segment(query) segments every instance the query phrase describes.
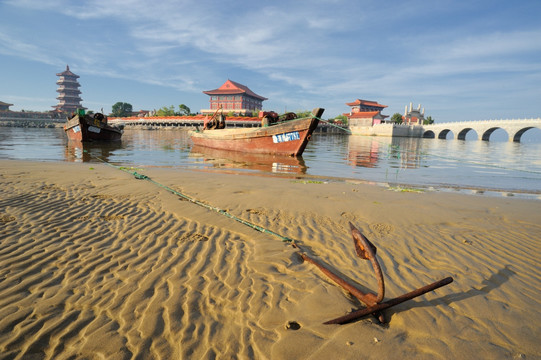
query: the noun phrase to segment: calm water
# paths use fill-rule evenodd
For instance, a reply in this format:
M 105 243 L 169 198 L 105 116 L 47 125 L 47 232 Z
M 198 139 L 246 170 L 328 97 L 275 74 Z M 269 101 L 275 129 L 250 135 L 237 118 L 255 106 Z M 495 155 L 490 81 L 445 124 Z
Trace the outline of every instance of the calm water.
M 486 142 L 473 140 L 461 141 L 449 140 L 370 137 L 316 134 L 301 158 L 260 156 L 193 148 L 187 132 L 180 130 L 127 130 L 120 144 L 84 144 L 68 142 L 62 129 L 27 129 L 2 127 L 0 131 L 0 158 L 21 160 L 98 162 L 97 157 L 117 165 L 172 167 L 191 169 L 213 169 L 257 173 L 303 174 L 325 178 L 343 178 L 410 187 L 430 187 L 442 190 L 461 191 L 492 194 L 516 195 L 541 198 L 541 143 Z

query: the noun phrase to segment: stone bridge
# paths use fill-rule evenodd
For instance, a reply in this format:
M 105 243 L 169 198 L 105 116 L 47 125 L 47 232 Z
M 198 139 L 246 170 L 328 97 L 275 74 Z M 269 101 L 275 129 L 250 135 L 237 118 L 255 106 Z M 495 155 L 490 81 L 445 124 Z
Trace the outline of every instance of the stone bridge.
M 466 134 L 472 130 L 476 132 L 478 136 L 478 140 L 488 141 L 492 133 L 498 129 L 502 129 L 507 132 L 510 141 L 515 142 L 519 142 L 522 135 L 527 131 L 533 128 L 541 129 L 541 118 L 533 119 L 518 119 L 496 120 L 467 121 L 461 122 L 437 123 L 429 125 L 423 125 L 423 138 L 433 138 L 446 139 L 447 134 L 452 131 L 454 138 L 460 140 L 465 140 Z

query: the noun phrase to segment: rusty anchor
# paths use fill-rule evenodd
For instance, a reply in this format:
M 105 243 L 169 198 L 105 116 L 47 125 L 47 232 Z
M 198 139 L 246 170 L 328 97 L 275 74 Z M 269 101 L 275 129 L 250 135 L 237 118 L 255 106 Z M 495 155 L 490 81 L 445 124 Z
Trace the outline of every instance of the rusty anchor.
M 350 226 L 356 252 L 361 259 L 370 260 L 378 282 L 378 289 L 377 294 L 371 293 L 365 293 L 361 291 L 352 283 L 340 276 L 336 274 L 302 250 L 300 253 L 301 257 L 306 261 L 316 266 L 333 281 L 350 293 L 360 301 L 364 303 L 367 307 L 337 318 L 324 322 L 324 324 L 344 324 L 358 319 L 369 314 L 373 314 L 382 323 L 386 322 L 381 311 L 434 290 L 441 287 L 449 284 L 453 281 L 453 277 L 448 277 L 397 297 L 383 302 L 385 291 L 383 274 L 376 256 L 377 248 L 350 222 Z

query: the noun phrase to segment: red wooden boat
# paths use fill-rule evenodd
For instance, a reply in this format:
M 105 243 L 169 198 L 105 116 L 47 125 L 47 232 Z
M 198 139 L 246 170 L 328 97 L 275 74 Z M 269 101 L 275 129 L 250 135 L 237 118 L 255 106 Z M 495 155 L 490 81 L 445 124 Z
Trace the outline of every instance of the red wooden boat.
M 100 113 L 92 114 L 85 114 L 84 110 L 79 110 L 72 118 L 68 120 L 64 128 L 69 140 L 82 141 L 120 141 L 123 131 L 120 127 L 108 125 L 106 116 Z
M 300 156 L 303 152 L 317 126 L 324 109 L 317 108 L 312 111 L 312 116 L 304 118 L 291 118 L 295 115 L 289 112 L 285 119 L 270 115 L 263 117 L 262 122 L 263 126 L 255 128 L 225 128 L 225 119 L 223 115 L 217 118 L 215 114 L 202 131 L 193 131 L 190 136 L 195 145 L 224 150 L 266 154 L 273 154 L 293 156 Z

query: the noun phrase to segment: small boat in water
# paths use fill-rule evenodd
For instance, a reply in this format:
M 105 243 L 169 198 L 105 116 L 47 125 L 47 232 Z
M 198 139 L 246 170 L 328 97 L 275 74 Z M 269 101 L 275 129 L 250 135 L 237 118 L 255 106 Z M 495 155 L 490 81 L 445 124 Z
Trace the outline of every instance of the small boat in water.
M 264 113 L 262 119 L 262 126 L 255 128 L 225 128 L 225 118 L 223 114 L 217 116 L 217 111 L 205 125 L 202 131 L 197 130 L 190 133 L 194 145 L 224 150 L 264 154 L 272 154 L 292 156 L 300 156 L 306 147 L 314 130 L 315 130 L 324 111 L 322 108 L 315 108 L 310 116 L 303 118 L 296 118 L 296 114 L 290 113 L 280 116 L 275 113 Z
M 84 109 L 79 109 L 67 122 L 64 128 L 69 140 L 82 141 L 120 141 L 123 133 L 122 127 L 112 126 L 107 123 L 107 117 L 103 114 L 99 113 L 91 114 L 85 114 Z

